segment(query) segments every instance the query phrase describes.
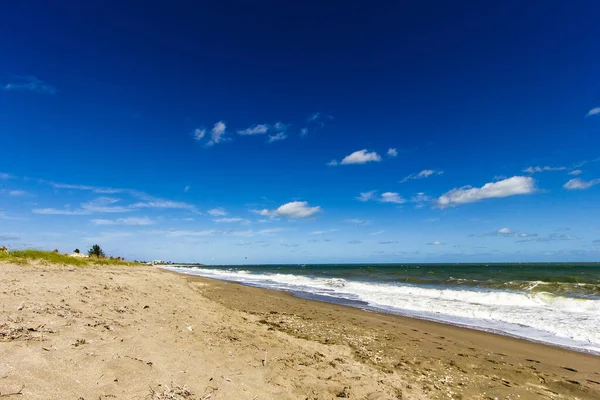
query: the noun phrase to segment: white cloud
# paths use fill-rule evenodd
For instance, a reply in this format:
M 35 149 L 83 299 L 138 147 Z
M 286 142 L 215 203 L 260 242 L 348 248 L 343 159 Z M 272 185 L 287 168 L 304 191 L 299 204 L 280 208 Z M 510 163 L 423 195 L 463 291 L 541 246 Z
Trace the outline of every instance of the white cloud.
M 587 189 L 598 184 L 600 184 L 600 177 L 599 179 L 595 179 L 588 181 L 581 180 L 580 178 L 575 178 L 570 180 L 563 185 L 564 188 L 568 190 L 582 190 Z
M 425 169 L 427 170 L 423 170 L 418 173 L 411 174 L 405 177 L 401 180 L 400 179 L 400 183 L 403 183 L 409 181 L 409 180 L 424 179 L 434 175 L 440 175 L 444 173 L 445 172 L 441 170 L 437 170 Z
M 216 208 L 214 208 L 210 210 L 209 209 L 207 213 L 210 215 L 216 217 L 228 215 L 228 213 L 224 208 L 220 207 Z
M 393 192 L 386 192 L 382 194 L 379 200 L 379 201 L 383 203 L 389 203 L 402 204 L 406 202 L 407 201 L 398 194 L 399 193 Z
M 260 124 L 253 127 L 242 130 L 238 130 L 237 133 L 241 135 L 255 135 L 264 134 L 268 132 L 268 126 L 265 124 Z
M 290 218 L 302 218 L 309 217 L 321 211 L 321 207 L 318 206 L 314 207 L 310 207 L 306 201 L 296 201 L 287 203 L 272 211 L 266 210 L 253 210 L 260 215 L 267 216 L 280 216 Z
M 325 233 L 329 233 L 338 231 L 338 229 L 334 228 L 335 229 L 321 230 L 313 231 L 309 234 L 314 235 L 320 235 Z
M 24 196 L 28 195 L 28 192 L 20 190 L 11 190 L 7 193 L 11 196 Z
M 56 189 L 67 189 L 78 190 L 91 191 L 95 193 L 102 194 L 129 193 L 133 195 L 141 194 L 133 190 L 101 187 L 98 187 L 86 185 L 66 184 L 62 183 L 48 182 L 42 181 L 42 183 L 47 183 L 51 186 Z
M 300 131 L 300 136 L 306 136 L 308 132 L 308 130 L 305 126 L 305 128 L 302 128 Z
M 417 193 L 411 197 L 410 202 L 414 203 L 417 205 L 414 207 L 420 208 L 424 207 L 427 202 L 431 201 L 431 197 L 427 195 L 423 192 L 419 192 Z
M 583 173 L 583 171 L 579 169 L 575 169 L 577 170 L 574 170 L 568 173 L 568 175 L 579 175 Z
M 186 185 L 184 188 L 184 192 L 188 192 L 191 187 L 190 185 Z
M 588 111 L 587 116 L 591 116 L 600 114 L 600 107 L 595 107 Z
M 577 240 L 581 239 L 580 237 L 569 235 L 558 233 L 553 233 L 546 236 L 542 236 L 534 235 L 531 237 L 524 238 L 516 241 L 517 242 L 542 242 L 563 241 Z
M 215 124 L 211 131 L 211 140 L 205 145 L 208 146 L 212 146 L 219 143 L 224 140 L 224 136 L 226 132 L 226 125 L 224 121 L 220 121 L 216 123 Z
M 532 174 L 547 171 L 560 171 L 567 170 L 567 167 L 561 166 L 557 167 L 543 166 L 531 166 L 525 169 L 522 171 L 528 173 Z
M 440 208 L 455 206 L 463 204 L 476 202 L 490 198 L 502 198 L 517 195 L 531 194 L 536 192 L 535 181 L 532 177 L 516 176 L 499 181 L 487 183 L 480 188 L 474 188 L 470 186 L 466 186 L 459 188 L 452 189 L 441 196 L 437 199 L 437 203 Z
M 85 210 L 79 209 L 74 210 L 66 209 L 60 210 L 62 209 L 47 208 L 43 208 L 41 209 L 33 209 L 32 212 L 36 214 L 49 215 L 88 215 L 92 213 L 90 212 Z
M 374 190 L 366 192 L 362 192 L 355 198 L 358 200 L 362 202 L 366 202 L 374 199 L 376 192 L 377 191 Z
M 538 233 L 528 233 L 516 231 L 509 228 L 505 227 L 490 233 L 486 233 L 478 235 L 471 235 L 469 236 L 488 237 L 495 237 L 516 238 L 522 239 L 525 238 L 531 238 L 538 237 Z
M 346 219 L 342 221 L 348 223 L 353 224 L 359 226 L 363 226 L 371 224 L 369 223 L 371 222 L 367 220 L 352 218 L 354 219 Z
M 193 212 L 197 212 L 196 207 L 192 205 L 187 203 L 167 200 L 161 199 L 155 199 L 144 202 L 141 202 L 131 205 L 131 208 L 155 208 L 178 209 L 185 209 Z
M 213 220 L 214 222 L 219 223 L 239 223 L 246 224 L 250 223 L 250 221 L 246 219 L 238 217 L 231 217 L 229 218 L 218 218 Z
M 130 217 L 128 218 L 122 218 L 114 220 L 102 219 L 92 219 L 91 222 L 97 225 L 115 225 L 138 226 L 145 226 L 154 224 L 154 221 L 147 217 Z
M 202 129 L 196 128 L 193 133 L 194 139 L 198 141 L 205 137 L 206 131 L 205 129 Z
M 71 209 L 67 208 L 63 209 L 46 208 L 38 209 L 33 209 L 32 212 L 37 214 L 52 215 L 87 215 L 97 213 L 120 213 L 131 212 L 132 208 L 121 206 L 114 206 L 114 204 L 120 200 L 108 197 L 100 197 L 87 203 L 82 203 L 79 209 Z
M 17 77 L 17 81 L 10 83 L 6 84 L 1 88 L 6 91 L 29 91 L 33 92 L 49 94 L 54 95 L 57 91 L 55 87 L 40 80 L 33 76 L 24 76 L 22 77 Z
M 321 114 L 320 112 L 315 112 L 308 117 L 308 121 L 310 122 L 314 122 L 318 120 L 320 118 Z
M 279 141 L 284 140 L 288 137 L 286 133 L 284 132 L 280 132 L 274 135 L 269 135 L 269 137 L 267 141 L 267 143 L 272 143 L 276 141 Z
M 349 155 L 344 158 L 340 163 L 340 165 L 360 164 L 364 164 L 368 162 L 377 162 L 381 161 L 381 156 L 375 152 L 368 152 L 366 148 L 362 150 L 356 151 Z
M 5 180 L 12 179 L 13 177 L 13 176 L 7 173 L 0 173 L 0 180 Z
M 284 132 L 289 128 L 290 124 L 285 124 L 281 122 L 276 122 L 273 127 L 278 132 Z
M 428 245 L 438 246 L 440 245 L 444 245 L 445 243 L 439 241 L 436 241 L 428 243 Z
M 369 234 L 371 236 L 376 236 L 382 234 L 386 232 L 385 230 L 379 230 L 381 231 L 376 231 Z
M 333 160 L 329 161 L 326 165 L 329 166 L 337 166 L 338 164 L 337 160 Z
M 398 154 L 398 152 L 396 148 L 389 148 L 387 152 L 387 155 L 390 157 L 396 157 Z

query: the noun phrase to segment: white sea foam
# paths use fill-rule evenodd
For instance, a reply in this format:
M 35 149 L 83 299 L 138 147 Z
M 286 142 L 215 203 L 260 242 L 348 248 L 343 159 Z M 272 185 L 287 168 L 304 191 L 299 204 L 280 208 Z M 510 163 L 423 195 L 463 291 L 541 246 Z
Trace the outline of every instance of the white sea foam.
M 205 268 L 182 268 L 172 267 L 171 270 L 184 273 L 240 282 L 262 287 L 306 293 L 340 299 L 359 301 L 377 309 L 468 326 L 475 328 L 494 331 L 538 341 L 581 349 L 585 351 L 600 352 L 600 300 L 562 297 L 543 292 L 525 292 L 502 290 L 482 290 L 474 288 L 436 288 L 417 285 L 361 282 L 338 278 L 317 278 L 298 275 L 274 273 L 253 273 L 249 271 Z

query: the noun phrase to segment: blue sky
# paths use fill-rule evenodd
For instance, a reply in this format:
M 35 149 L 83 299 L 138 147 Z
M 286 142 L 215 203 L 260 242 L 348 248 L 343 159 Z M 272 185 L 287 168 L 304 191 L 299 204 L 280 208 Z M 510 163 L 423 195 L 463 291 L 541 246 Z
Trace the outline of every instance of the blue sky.
M 107 8 L 103 2 L 61 2 L 59 6 L 33 1 L 4 5 L 0 35 L 0 128 L 3 155 L 0 159 L 0 243 L 12 248 L 83 249 L 98 242 L 108 253 L 138 259 L 163 259 L 209 263 L 322 262 L 600 261 L 600 57 L 597 48 L 599 5 L 593 1 L 567 2 L 435 2 L 361 5 L 335 2 L 263 3 L 124 2 Z

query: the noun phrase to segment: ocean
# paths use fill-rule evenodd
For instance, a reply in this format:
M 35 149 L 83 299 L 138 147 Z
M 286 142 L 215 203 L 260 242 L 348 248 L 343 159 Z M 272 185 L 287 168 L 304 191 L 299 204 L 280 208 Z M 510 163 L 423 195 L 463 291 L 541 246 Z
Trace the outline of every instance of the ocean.
M 176 272 L 238 282 L 246 285 L 287 291 L 299 297 L 343 304 L 366 309 L 431 320 L 493 332 L 592 353 L 600 354 L 600 263 L 573 264 L 567 263 L 508 263 L 504 264 L 359 264 L 285 265 L 201 266 L 191 265 L 166 267 Z

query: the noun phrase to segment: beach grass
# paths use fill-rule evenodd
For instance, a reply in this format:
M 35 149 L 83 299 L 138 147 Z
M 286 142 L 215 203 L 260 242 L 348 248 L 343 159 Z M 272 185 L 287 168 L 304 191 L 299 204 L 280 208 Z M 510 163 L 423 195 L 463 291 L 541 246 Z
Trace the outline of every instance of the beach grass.
M 19 264 L 28 264 L 35 261 L 45 263 L 76 266 L 99 265 L 131 265 L 129 266 L 142 265 L 139 263 L 131 262 L 120 260 L 113 260 L 106 258 L 91 257 L 85 258 L 78 258 L 67 255 L 54 252 L 29 249 L 31 250 L 18 250 L 6 252 L 0 252 L 0 261 L 4 261 Z

